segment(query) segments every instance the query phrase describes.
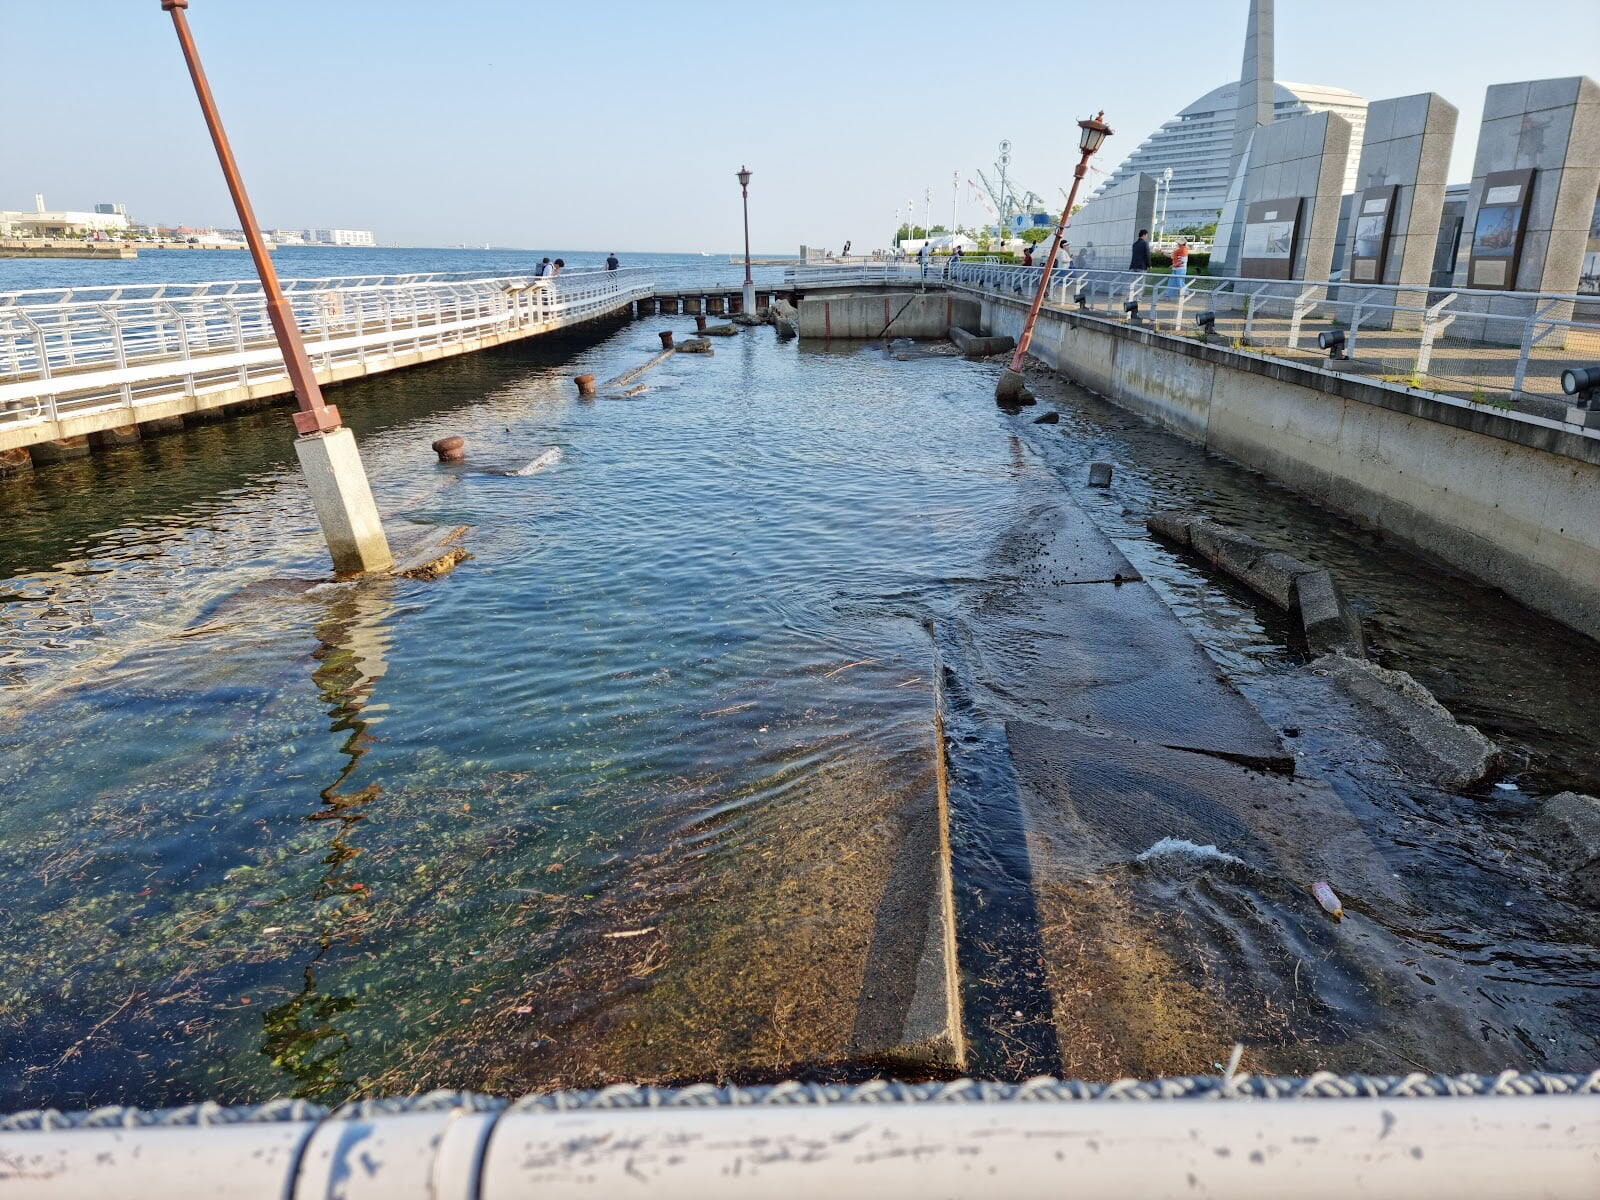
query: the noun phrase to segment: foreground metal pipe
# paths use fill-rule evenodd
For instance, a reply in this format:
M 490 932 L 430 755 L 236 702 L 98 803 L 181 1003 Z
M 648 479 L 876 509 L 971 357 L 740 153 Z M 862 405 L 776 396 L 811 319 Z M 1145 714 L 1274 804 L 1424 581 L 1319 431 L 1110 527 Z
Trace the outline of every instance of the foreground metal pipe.
M 0 1130 L 7 1200 L 48 1200 L 107 1195 L 130 1200 L 279 1197 L 289 1200 L 515 1200 L 647 1194 L 659 1200 L 823 1196 L 831 1200 L 926 1200 L 930 1197 L 1093 1198 L 1228 1196 L 1232 1200 L 1421 1200 L 1496 1200 L 1523 1195 L 1590 1200 L 1600 1193 L 1600 1074 L 1583 1079 L 1513 1075 L 1471 1081 L 1493 1094 L 1420 1096 L 1438 1077 L 1406 1077 L 1358 1098 L 1328 1098 L 1314 1090 L 1319 1080 L 1349 1086 L 1334 1076 L 1314 1077 L 1275 1100 L 1232 1093 L 1225 1081 L 1129 1081 L 1103 1088 L 1061 1083 L 820 1086 L 663 1091 L 623 1087 L 502 1102 L 453 1094 L 359 1104 L 325 1119 L 301 1102 L 278 1102 L 261 1112 L 205 1106 L 164 1115 L 105 1110 L 79 1118 L 25 1117 Z M 1108 1098 L 1073 1099 L 1078 1089 Z M 1168 1088 L 1190 1098 L 1162 1099 Z

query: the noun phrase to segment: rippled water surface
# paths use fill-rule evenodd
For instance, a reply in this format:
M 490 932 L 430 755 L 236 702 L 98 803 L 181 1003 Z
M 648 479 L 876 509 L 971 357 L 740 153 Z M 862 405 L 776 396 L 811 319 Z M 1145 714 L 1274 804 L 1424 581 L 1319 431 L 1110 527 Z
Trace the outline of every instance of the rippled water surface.
M 1043 487 L 1073 487 L 1090 457 L 1119 463 L 1118 489 L 1079 496 L 1275 724 L 1304 721 L 1301 670 L 1269 617 L 1142 537 L 1142 512 L 1168 502 L 1202 503 L 1337 569 L 1369 612 L 1380 648 L 1527 755 L 1527 785 L 1588 781 L 1596 768 L 1574 698 L 1594 645 L 1395 550 L 1077 393 L 1057 392 L 1064 424 L 1037 428 L 991 405 L 992 367 L 943 356 L 894 361 L 875 348 L 781 345 L 765 328 L 665 364 L 637 398 L 577 402 L 571 374 L 610 376 L 650 358 L 664 320 L 629 324 L 595 344 L 554 342 L 454 360 L 340 389 L 392 532 L 469 524 L 472 558 L 443 582 L 330 583 L 279 409 L 8 480 L 0 513 L 0 1107 L 320 1097 L 454 1085 L 512 1090 L 594 1074 L 686 1079 L 727 1061 L 791 1064 L 826 1043 L 852 999 L 829 990 L 869 939 L 857 891 L 884 867 L 896 813 L 929 786 L 933 673 L 925 618 L 953 616 L 993 543 Z M 1346 802 L 1408 846 L 1396 870 L 1440 872 L 1439 913 L 1395 921 L 1386 955 L 1458 956 L 1516 976 L 1490 1005 L 1533 1063 L 1552 1063 L 1584 1043 L 1528 1014 L 1544 1004 L 1592 1013 L 1595 960 L 1568 899 L 1536 913 L 1535 876 L 1511 863 L 1486 884 L 1484 861 L 1515 855 L 1524 804 L 1506 794 L 1424 801 L 1348 765 Z M 467 438 L 467 466 L 438 468 L 427 443 L 449 432 Z M 551 471 L 504 477 L 551 445 L 566 453 Z

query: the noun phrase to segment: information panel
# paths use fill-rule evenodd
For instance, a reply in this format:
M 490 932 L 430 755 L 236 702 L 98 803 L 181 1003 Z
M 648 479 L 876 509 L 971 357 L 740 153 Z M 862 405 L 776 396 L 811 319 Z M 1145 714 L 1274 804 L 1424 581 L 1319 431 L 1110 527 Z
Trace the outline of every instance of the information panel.
M 1300 233 L 1300 218 L 1304 200 L 1302 196 L 1251 203 L 1247 210 L 1242 246 L 1240 271 L 1244 277 L 1291 280 Z
M 1514 290 L 1535 171 L 1529 169 L 1489 173 L 1484 179 L 1475 226 L 1467 281 L 1469 287 L 1481 289 Z
M 1382 282 L 1398 192 L 1398 185 L 1380 185 L 1365 189 L 1359 196 L 1356 213 L 1349 276 L 1352 282 Z

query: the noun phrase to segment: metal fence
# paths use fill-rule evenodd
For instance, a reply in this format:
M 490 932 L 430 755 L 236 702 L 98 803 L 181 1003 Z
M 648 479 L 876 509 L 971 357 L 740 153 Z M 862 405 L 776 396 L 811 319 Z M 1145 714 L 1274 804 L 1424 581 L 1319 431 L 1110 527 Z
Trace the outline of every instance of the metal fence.
M 231 282 L 34 291 L 0 295 L 0 429 L 114 408 L 130 408 L 183 396 L 198 396 L 287 378 L 257 282 Z M 516 331 L 533 333 L 579 323 L 654 293 L 653 275 L 646 267 L 609 271 L 571 271 L 555 277 L 441 275 L 375 276 L 285 281 L 284 286 L 315 367 L 331 370 L 350 363 L 381 370 L 384 360 Z
M 1591 295 L 1430 289 L 1426 287 L 1170 274 L 1065 267 L 1055 268 L 1046 297 L 1048 308 L 1077 310 L 1235 349 L 1364 375 L 1386 382 L 1506 410 L 1519 409 L 1545 419 L 1562 420 L 1567 400 L 1560 386 L 1561 371 L 1568 366 L 1600 363 L 1600 303 Z M 924 269 L 916 261 L 844 268 L 798 269 L 789 274 L 796 286 L 813 287 L 829 283 L 938 284 L 1030 301 L 1043 268 L 934 260 Z M 1344 334 L 1336 358 L 1317 339 L 1321 333 Z

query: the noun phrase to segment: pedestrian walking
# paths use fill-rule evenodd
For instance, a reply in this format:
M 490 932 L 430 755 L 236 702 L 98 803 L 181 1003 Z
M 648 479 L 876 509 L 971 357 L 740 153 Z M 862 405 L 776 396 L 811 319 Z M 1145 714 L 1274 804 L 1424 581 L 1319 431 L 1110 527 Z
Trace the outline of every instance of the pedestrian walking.
M 1148 239 L 1149 229 L 1141 229 L 1131 251 L 1130 271 L 1148 271 L 1150 267 L 1150 247 Z

